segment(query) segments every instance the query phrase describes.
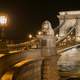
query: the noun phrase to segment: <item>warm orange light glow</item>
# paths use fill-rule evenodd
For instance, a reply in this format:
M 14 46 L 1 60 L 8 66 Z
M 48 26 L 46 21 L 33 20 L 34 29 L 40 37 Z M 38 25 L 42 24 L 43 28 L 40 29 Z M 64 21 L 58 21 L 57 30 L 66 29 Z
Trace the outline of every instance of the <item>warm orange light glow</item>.
M 40 31 L 39 30 L 38 35 L 41 35 L 43 33 Z
M 30 40 L 32 37 L 32 35 L 30 33 L 29 36 Z
M 0 25 L 6 25 L 7 23 L 7 17 L 5 16 L 0 16 Z

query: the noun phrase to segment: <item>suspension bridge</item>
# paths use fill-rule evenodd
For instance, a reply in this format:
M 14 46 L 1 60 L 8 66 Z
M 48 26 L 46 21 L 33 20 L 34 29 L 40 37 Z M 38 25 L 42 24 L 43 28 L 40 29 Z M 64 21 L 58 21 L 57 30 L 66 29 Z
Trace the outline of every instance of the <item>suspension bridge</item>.
M 0 51 L 0 80 L 60 80 L 60 79 L 62 80 L 61 77 L 67 77 L 65 78 L 72 77 L 80 77 L 80 67 L 79 69 L 80 56 L 79 51 L 80 53 L 80 11 L 62 11 L 64 12 L 59 12 L 59 15 L 57 16 L 59 19 L 60 24 L 54 29 L 52 29 L 51 23 L 47 20 L 42 23 L 41 32 L 41 34 L 35 35 L 37 36 L 33 39 L 32 40 L 17 44 L 9 44 L 5 45 L 5 49 L 4 46 Z

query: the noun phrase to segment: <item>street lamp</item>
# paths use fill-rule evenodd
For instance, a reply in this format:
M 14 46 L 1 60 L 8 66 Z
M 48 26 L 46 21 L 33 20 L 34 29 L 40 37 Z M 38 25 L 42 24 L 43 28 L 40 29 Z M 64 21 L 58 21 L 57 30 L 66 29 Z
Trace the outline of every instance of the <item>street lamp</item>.
M 29 34 L 29 39 L 33 38 L 32 37 L 32 34 Z
M 2 29 L 1 36 L 2 40 L 4 36 L 4 31 L 5 27 L 3 26 L 6 26 L 7 22 L 7 16 L 1 15 L 0 18 L 0 25 Z
M 6 25 L 7 21 L 7 17 L 5 16 L 0 16 L 0 24 L 2 25 Z
M 41 35 L 43 33 L 40 31 L 39 30 L 38 35 Z
M 2 53 L 8 53 L 8 49 L 6 43 L 3 38 L 4 38 L 4 32 L 5 28 L 7 25 L 8 20 L 7 19 L 7 15 L 3 14 L 0 14 L 0 21 L 1 33 L 1 38 L 2 38 L 0 42 L 0 50 L 2 50 L 1 54 Z
M 29 43 L 29 48 L 31 48 L 31 46 L 32 34 L 29 34 L 29 39 L 30 45 Z

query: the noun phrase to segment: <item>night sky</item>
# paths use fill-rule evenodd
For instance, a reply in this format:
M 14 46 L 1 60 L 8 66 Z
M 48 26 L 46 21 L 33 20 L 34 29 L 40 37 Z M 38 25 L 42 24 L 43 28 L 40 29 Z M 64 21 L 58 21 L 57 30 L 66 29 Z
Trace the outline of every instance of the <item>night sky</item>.
M 57 15 L 59 11 L 70 10 L 80 10 L 80 4 L 78 4 L 79 2 L 76 0 L 0 0 L 0 12 L 3 13 L 8 14 L 9 18 L 9 22 L 10 21 L 5 30 L 5 38 L 11 40 L 18 40 L 16 41 L 27 39 L 29 33 L 36 34 L 37 34 L 37 31 L 39 31 L 41 27 L 41 23 L 45 20 L 50 20 L 54 28 L 55 27 L 59 24 L 58 18 L 57 20 Z

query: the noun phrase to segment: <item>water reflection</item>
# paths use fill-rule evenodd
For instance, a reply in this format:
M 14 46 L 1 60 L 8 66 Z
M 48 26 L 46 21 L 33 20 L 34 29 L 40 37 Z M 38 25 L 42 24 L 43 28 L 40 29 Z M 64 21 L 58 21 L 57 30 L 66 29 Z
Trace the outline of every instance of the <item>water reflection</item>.
M 80 70 L 78 69 L 80 66 L 80 48 L 73 48 L 67 51 L 62 53 L 60 58 L 59 59 L 58 63 L 59 69 L 59 70 L 64 71 L 65 71 L 78 70 L 76 69 Z

